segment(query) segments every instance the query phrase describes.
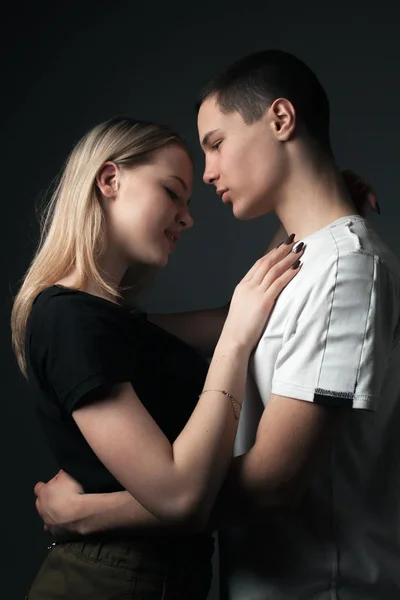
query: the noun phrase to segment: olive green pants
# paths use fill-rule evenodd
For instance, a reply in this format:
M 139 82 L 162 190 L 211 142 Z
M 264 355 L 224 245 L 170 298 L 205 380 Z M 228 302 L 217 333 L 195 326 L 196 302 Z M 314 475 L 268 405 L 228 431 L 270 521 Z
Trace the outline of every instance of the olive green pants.
M 212 574 L 211 559 L 212 551 L 200 550 L 193 545 L 182 543 L 170 546 L 166 544 L 160 545 L 149 540 L 141 543 L 123 541 L 89 542 L 64 542 L 54 545 L 45 559 L 28 593 L 27 600 L 196 600 L 206 600 L 211 582 Z

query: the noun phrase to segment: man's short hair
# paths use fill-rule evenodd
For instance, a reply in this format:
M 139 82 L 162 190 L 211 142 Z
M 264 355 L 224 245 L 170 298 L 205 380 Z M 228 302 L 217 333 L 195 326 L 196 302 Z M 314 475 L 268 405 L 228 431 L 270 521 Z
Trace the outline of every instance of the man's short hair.
M 329 103 L 326 93 L 315 74 L 303 61 L 288 53 L 278 50 L 266 50 L 249 55 L 237 61 L 211 80 L 202 91 L 197 106 L 197 111 L 205 100 L 212 97 L 216 99 L 219 109 L 226 114 L 236 112 L 240 113 L 246 123 L 251 124 L 259 120 L 270 105 L 278 98 L 285 98 L 293 104 L 296 114 L 297 122 L 303 125 L 309 136 L 323 150 L 331 154 L 331 149 L 329 135 Z

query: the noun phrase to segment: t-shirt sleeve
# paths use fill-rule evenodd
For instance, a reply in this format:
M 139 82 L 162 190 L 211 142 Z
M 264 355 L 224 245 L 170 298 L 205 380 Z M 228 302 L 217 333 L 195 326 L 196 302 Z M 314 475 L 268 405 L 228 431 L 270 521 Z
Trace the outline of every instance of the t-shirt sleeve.
M 33 309 L 33 322 L 30 330 L 29 353 L 32 366 L 43 387 L 70 413 L 91 393 L 100 387 L 130 381 L 134 370 L 135 354 L 131 338 L 128 333 L 130 316 L 117 306 L 110 306 L 84 294 L 72 293 L 63 293 L 51 297 L 37 309 Z
M 343 406 L 372 410 L 376 408 L 389 359 L 392 346 L 397 311 L 393 305 L 395 295 L 390 273 L 376 256 L 363 253 L 349 253 L 339 257 L 318 275 L 299 304 L 287 318 L 282 347 L 278 355 L 274 371 L 271 391 L 275 394 L 313 402 L 328 406 Z

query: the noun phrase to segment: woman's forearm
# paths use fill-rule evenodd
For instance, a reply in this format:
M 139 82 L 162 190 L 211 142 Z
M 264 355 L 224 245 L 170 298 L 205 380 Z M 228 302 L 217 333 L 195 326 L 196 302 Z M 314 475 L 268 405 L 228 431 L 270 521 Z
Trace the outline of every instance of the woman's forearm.
M 205 523 L 230 464 L 238 422 L 234 416 L 234 408 L 230 399 L 219 390 L 228 392 L 241 403 L 243 399 L 249 354 L 245 349 L 235 350 L 230 346 L 226 347 L 220 340 L 213 357 L 204 387 L 208 392 L 201 397 L 187 424 L 172 446 L 175 469 L 185 488 L 192 497 L 193 514 L 197 515 L 196 520 Z
M 171 525 L 159 519 L 148 511 L 134 498 L 126 491 L 119 492 L 98 494 L 81 494 L 76 499 L 73 510 L 73 522 L 65 524 L 69 529 L 85 536 L 101 532 L 109 532 L 121 530 L 137 532 L 156 533 L 172 531 L 177 533 L 177 524 Z M 182 525 L 182 532 L 187 531 Z

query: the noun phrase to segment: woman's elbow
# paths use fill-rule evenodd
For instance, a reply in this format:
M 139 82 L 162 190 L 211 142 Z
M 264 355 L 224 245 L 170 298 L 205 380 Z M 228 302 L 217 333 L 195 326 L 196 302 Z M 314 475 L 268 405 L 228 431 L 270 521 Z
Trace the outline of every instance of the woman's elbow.
M 178 495 L 174 494 L 169 497 L 165 495 L 157 505 L 152 507 L 151 512 L 162 522 L 172 527 L 189 532 L 197 532 L 201 531 L 205 528 L 210 512 L 204 509 L 205 503 L 200 501 L 191 494 L 183 493 Z
M 207 508 L 208 503 L 191 495 L 183 495 L 183 497 L 177 499 L 173 510 L 173 516 L 182 528 L 183 526 L 187 531 L 198 532 L 204 530 L 208 520 L 210 511 Z

